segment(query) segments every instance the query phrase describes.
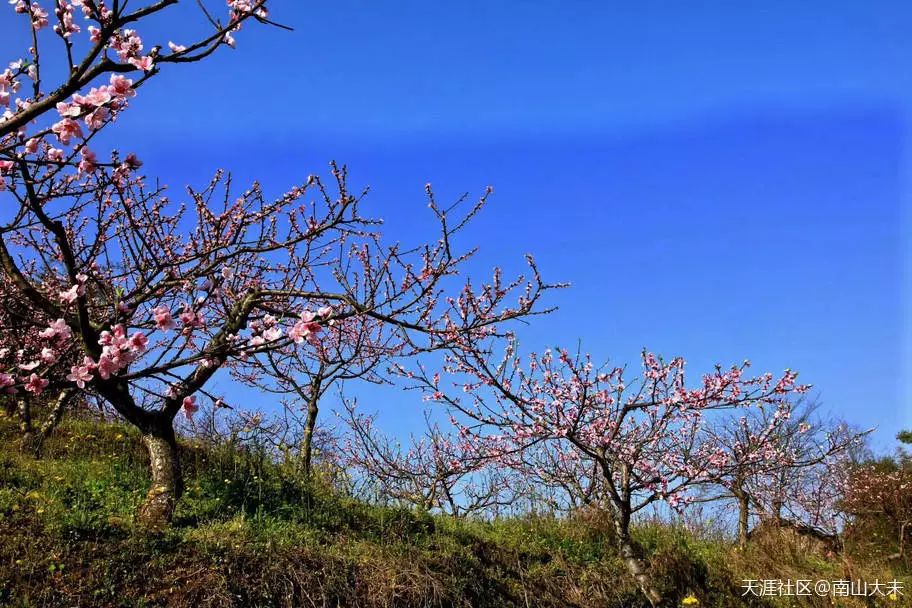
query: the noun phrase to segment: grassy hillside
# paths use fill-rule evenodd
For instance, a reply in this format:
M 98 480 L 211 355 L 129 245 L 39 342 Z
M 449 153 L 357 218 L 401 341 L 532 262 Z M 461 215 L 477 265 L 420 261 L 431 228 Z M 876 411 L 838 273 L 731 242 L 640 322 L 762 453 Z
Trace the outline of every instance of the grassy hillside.
M 614 552 L 607 522 L 592 514 L 566 520 L 527 518 L 488 522 L 466 522 L 399 509 L 371 506 L 336 494 L 325 487 L 304 484 L 272 463 L 228 449 L 183 445 L 187 487 L 172 530 L 152 537 L 135 528 L 131 519 L 149 484 L 137 435 L 123 426 L 70 421 L 51 439 L 41 461 L 19 453 L 12 422 L 0 418 L 0 606 L 214 606 L 520 607 L 541 606 L 568 607 L 645 606 Z M 828 597 L 797 604 L 795 597 L 768 602 L 741 598 L 743 578 L 888 580 L 902 575 L 874 559 L 828 558 L 803 541 L 783 533 L 759 540 L 744 554 L 712 532 L 697 534 L 656 524 L 636 529 L 655 569 L 679 602 L 692 595 L 704 606 L 870 606 L 861 601 L 834 603 Z M 906 576 L 906 587 L 912 594 L 912 579 Z

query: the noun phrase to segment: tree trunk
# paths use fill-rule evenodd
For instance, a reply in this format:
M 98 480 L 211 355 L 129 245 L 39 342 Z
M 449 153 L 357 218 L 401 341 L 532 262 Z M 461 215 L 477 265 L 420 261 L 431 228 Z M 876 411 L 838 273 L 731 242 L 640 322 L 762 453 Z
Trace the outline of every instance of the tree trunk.
M 312 464 L 313 437 L 319 410 L 316 397 L 312 397 L 309 401 L 308 408 L 308 413 L 300 450 L 301 464 L 304 475 L 309 478 L 311 474 Z
M 319 409 L 319 402 L 322 380 L 322 365 L 319 372 L 315 375 L 311 383 L 309 396 L 307 400 L 308 404 L 308 413 L 300 450 L 301 466 L 303 472 L 306 478 L 310 478 L 312 467 L 312 461 L 313 441 Z
M 664 608 L 670 606 L 655 585 L 647 565 L 642 558 L 640 549 L 630 535 L 629 529 L 630 519 L 630 514 L 621 510 L 621 512 L 615 512 L 615 526 L 619 551 L 622 558 L 630 574 L 634 579 L 642 592 L 647 598 L 653 608 Z
M 40 458 L 44 443 L 57 427 L 60 423 L 68 405 L 75 394 L 71 389 L 63 389 L 59 395 L 55 403 L 41 427 L 34 444 L 33 450 L 36 458 Z
M 34 452 L 35 438 L 31 415 L 31 404 L 27 398 L 18 399 L 17 406 L 17 411 L 19 419 L 20 443 L 20 451 L 24 453 L 30 453 Z
M 749 511 L 750 503 L 748 495 L 745 492 L 736 493 L 738 500 L 739 513 L 738 524 L 738 537 L 739 547 L 742 551 L 746 548 L 749 538 Z
M 175 435 L 170 420 L 162 421 L 143 435 L 142 440 L 150 456 L 151 484 L 148 494 L 139 511 L 138 518 L 141 524 L 151 529 L 161 529 L 169 525 L 172 519 L 176 503 L 182 492 L 182 479 Z

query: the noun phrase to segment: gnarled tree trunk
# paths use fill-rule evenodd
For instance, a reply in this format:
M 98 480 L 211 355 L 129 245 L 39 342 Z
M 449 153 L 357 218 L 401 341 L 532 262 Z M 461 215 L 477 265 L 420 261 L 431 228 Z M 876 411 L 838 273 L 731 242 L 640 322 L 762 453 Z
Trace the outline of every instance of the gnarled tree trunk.
M 145 500 L 139 510 L 138 518 L 141 524 L 152 529 L 160 529 L 169 525 L 172 519 L 176 503 L 183 490 L 182 478 L 176 439 L 170 420 L 162 420 L 143 434 L 142 441 L 150 456 L 151 485 Z
M 137 514 L 137 522 L 151 529 L 160 529 L 169 525 L 173 517 L 175 505 L 183 490 L 182 478 L 177 445 L 173 424 L 173 419 L 177 409 L 170 412 L 165 409 L 157 411 L 149 411 L 137 406 L 130 392 L 128 383 L 118 380 L 109 382 L 99 382 L 96 387 L 101 395 L 127 420 L 142 432 L 142 443 L 146 448 L 150 458 L 151 485 L 147 495 Z
M 614 513 L 614 520 L 619 552 L 630 574 L 634 579 L 642 592 L 647 598 L 653 608 L 663 608 L 671 606 L 656 587 L 647 565 L 643 560 L 640 548 L 632 538 L 629 529 L 631 514 L 625 509 L 621 508 Z

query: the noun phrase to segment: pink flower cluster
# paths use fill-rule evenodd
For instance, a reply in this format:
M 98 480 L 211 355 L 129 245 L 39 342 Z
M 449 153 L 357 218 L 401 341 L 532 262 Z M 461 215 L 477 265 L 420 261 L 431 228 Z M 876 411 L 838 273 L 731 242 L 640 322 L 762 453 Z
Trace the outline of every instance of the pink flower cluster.
M 12 174 L 14 169 L 15 165 L 14 161 L 8 160 L 0 160 L 0 191 L 6 190 L 6 185 L 5 176 Z
M 54 31 L 63 38 L 68 38 L 81 31 L 80 26 L 76 25 L 73 19 L 74 11 L 74 7 L 77 3 L 81 4 L 81 0 L 72 3 L 58 2 L 55 11 L 56 16 L 58 17 L 59 23 L 54 26 Z
M 113 332 L 103 331 L 99 339 L 99 343 L 103 348 L 97 363 L 90 357 L 86 356 L 82 364 L 71 366 L 71 373 L 67 376 L 68 380 L 77 384 L 80 388 L 84 388 L 86 383 L 91 381 L 95 372 L 100 378 L 107 379 L 128 365 L 147 350 L 148 337 L 140 331 L 128 336 L 125 327 L 119 324 L 113 328 Z
M 322 327 L 316 319 L 323 321 L 327 319 L 332 313 L 332 309 L 328 306 L 319 308 L 316 314 L 306 310 L 300 314 L 300 318 L 288 332 L 289 337 L 297 344 L 303 343 L 304 341 L 322 331 Z
M 45 340 L 55 340 L 59 343 L 68 341 L 72 335 L 72 331 L 71 329 L 64 319 L 60 318 L 51 323 L 49 327 L 39 332 L 39 337 Z
M 84 274 L 76 275 L 77 283 L 72 285 L 69 289 L 61 291 L 58 295 L 59 300 L 64 303 L 70 305 L 74 304 L 80 296 L 85 295 L 85 284 L 88 280 L 88 276 Z
M 149 339 L 141 332 L 136 332 L 128 337 L 124 326 L 119 324 L 113 328 L 113 332 L 103 331 L 99 339 L 99 343 L 103 348 L 97 366 L 97 370 L 101 378 L 106 379 L 129 364 L 146 350 Z
M 20 14 L 24 14 L 29 13 L 32 21 L 33 28 L 37 31 L 44 28 L 48 25 L 48 13 L 37 4 L 34 0 L 27 2 L 24 0 L 14 0 L 10 3 L 14 5 L 15 11 Z
M 251 13 L 260 18 L 264 19 L 268 17 L 268 9 L 264 6 L 254 9 L 258 2 L 251 0 L 227 0 L 227 4 L 230 10 L 231 20 L 235 21 L 243 16 Z
M 48 380 L 40 377 L 37 373 L 32 373 L 24 383 L 24 389 L 29 392 L 35 395 L 40 395 L 49 384 Z
M 282 334 L 282 329 L 278 325 L 278 320 L 271 315 L 267 315 L 261 320 L 255 320 L 250 323 L 250 328 L 253 334 L 249 342 L 250 345 L 254 347 L 261 346 L 269 342 L 273 342 L 281 338 Z
M 117 53 L 120 61 L 131 64 L 138 69 L 148 71 L 152 69 L 153 65 L 153 60 L 151 56 L 147 55 L 140 55 L 143 48 L 143 42 L 134 29 L 128 29 L 114 33 L 108 46 Z
M 87 2 L 84 0 L 71 0 L 70 4 L 74 7 L 78 7 L 82 10 L 83 14 L 86 19 L 96 18 L 106 22 L 111 15 L 111 9 L 107 8 L 103 2 Z
M 75 119 L 84 116 L 84 123 L 93 131 L 100 129 L 108 120 L 116 116 L 117 112 L 126 107 L 126 99 L 136 96 L 132 81 L 119 74 L 113 74 L 110 78 L 110 84 L 98 87 L 94 87 L 85 95 L 73 94 L 72 103 L 60 102 L 55 106 L 62 119 L 52 126 L 52 130 L 57 136 L 60 142 L 67 146 L 74 137 L 82 138 L 83 134 L 80 126 Z
M 10 69 L 8 69 L 3 72 L 0 72 L 0 106 L 9 107 L 10 97 L 12 92 L 16 92 L 19 88 L 19 82 L 15 79 L 14 72 Z

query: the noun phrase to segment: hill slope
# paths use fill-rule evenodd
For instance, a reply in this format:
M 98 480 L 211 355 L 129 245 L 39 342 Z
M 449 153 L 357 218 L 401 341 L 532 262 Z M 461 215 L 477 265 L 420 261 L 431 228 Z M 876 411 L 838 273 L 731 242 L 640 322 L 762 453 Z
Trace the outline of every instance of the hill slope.
M 40 461 L 19 453 L 13 424 L 0 418 L 0 604 L 15 606 L 218 606 L 517 607 L 544 606 L 565 607 L 646 606 L 611 547 L 609 525 L 595 513 L 564 520 L 541 516 L 476 523 L 361 503 L 320 486 L 304 484 L 274 463 L 224 447 L 182 446 L 187 486 L 172 530 L 153 537 L 134 527 L 131 516 L 149 486 L 137 435 L 121 425 L 70 421 L 51 439 Z M 666 525 L 639 526 L 636 533 L 657 573 L 678 601 L 692 595 L 704 606 L 832 606 L 830 598 L 761 600 L 742 597 L 742 579 L 890 579 L 899 575 L 872 562 L 862 567 L 850 560 L 824 557 L 800 540 L 784 535 L 759 541 L 743 555 L 716 533 L 692 533 Z M 866 606 L 865 602 L 846 602 L 845 606 Z

